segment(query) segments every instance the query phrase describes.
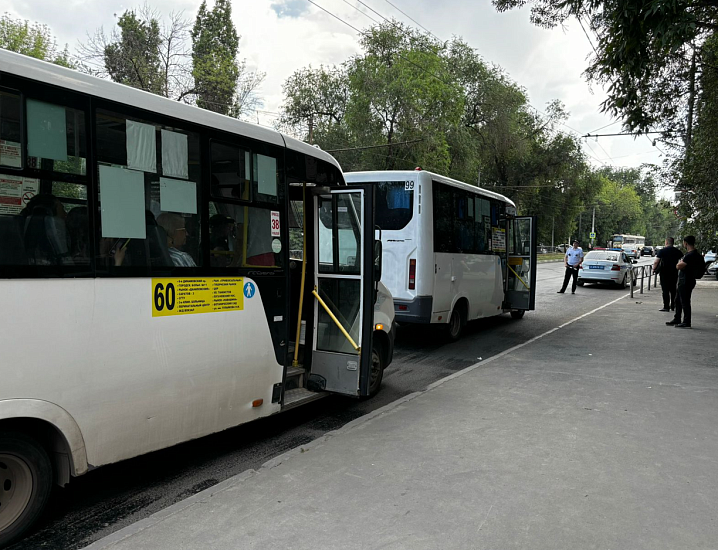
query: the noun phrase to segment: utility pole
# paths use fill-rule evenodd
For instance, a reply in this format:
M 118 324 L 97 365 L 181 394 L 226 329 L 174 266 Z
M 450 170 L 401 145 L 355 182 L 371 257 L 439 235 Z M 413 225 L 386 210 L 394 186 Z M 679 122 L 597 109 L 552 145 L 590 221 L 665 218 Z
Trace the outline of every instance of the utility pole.
M 313 120 L 313 113 L 309 118 L 308 124 L 309 128 L 309 133 L 308 138 L 310 146 L 312 143 L 313 145 L 313 131 L 314 127 Z
M 593 209 L 592 224 L 592 228 L 591 233 L 594 234 L 595 234 L 595 210 L 596 208 L 594 204 Z M 590 245 L 592 249 L 594 244 L 594 240 L 592 237 Z

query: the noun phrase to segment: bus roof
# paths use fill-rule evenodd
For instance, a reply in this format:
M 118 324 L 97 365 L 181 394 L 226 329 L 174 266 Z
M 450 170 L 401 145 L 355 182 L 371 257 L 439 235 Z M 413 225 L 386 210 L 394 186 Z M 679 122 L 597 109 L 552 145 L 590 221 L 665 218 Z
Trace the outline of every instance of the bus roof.
M 327 161 L 341 170 L 341 166 L 333 156 L 317 148 L 272 129 L 241 121 L 237 119 L 176 101 L 148 92 L 86 74 L 27 56 L 0 49 L 0 65 L 2 71 L 55 86 L 113 101 L 201 125 L 284 147 Z
M 410 178 L 414 178 L 417 174 L 421 173 L 428 174 L 433 180 L 491 198 L 500 200 L 515 207 L 513 201 L 498 193 L 443 176 L 438 174 L 423 170 L 390 170 L 386 171 L 368 171 L 348 172 L 344 174 L 346 181 L 365 182 L 378 181 L 376 177 L 388 178 L 399 181 Z

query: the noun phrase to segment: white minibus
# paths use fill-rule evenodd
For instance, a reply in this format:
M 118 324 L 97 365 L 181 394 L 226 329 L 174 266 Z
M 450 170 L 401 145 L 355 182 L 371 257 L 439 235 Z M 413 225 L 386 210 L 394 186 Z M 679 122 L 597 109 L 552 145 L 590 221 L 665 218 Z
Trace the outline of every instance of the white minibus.
M 418 169 L 413 171 L 380 171 L 344 173 L 349 185 L 372 184 L 375 189 L 375 222 L 380 229 L 383 246 L 384 281 L 394 298 L 396 320 L 400 323 L 435 324 L 445 326 L 450 339 L 458 339 L 467 321 L 509 312 L 515 318 L 521 318 L 526 310 L 533 310 L 535 305 L 536 259 L 536 220 L 532 217 L 516 217 L 514 203 L 503 195 L 426 171 Z
M 337 161 L 325 152 L 271 130 L 0 49 L 0 358 L 0 547 L 18 539 L 39 516 L 53 487 L 94 469 L 286 410 L 333 392 L 358 398 L 376 393 L 393 352 L 393 300 L 380 283 L 381 247 L 374 237 L 373 186 L 347 187 Z M 294 232 L 292 243 L 304 254 L 290 254 L 290 230 Z

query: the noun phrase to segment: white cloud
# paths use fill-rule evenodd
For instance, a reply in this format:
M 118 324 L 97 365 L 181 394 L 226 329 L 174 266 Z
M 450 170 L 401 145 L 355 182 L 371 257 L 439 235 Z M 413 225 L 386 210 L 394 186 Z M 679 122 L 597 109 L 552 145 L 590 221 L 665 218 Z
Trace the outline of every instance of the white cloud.
M 582 76 L 591 47 L 578 24 L 569 24 L 566 29 L 540 29 L 530 24 L 528 8 L 499 14 L 488 1 L 456 0 L 391 0 L 405 15 L 396 10 L 385 0 L 362 0 L 383 15 L 411 24 L 407 14 L 444 41 L 455 35 L 462 37 L 488 61 L 504 68 L 513 80 L 526 89 L 532 104 L 541 111 L 553 99 L 561 100 L 572 115 L 566 124 L 581 134 L 591 132 L 612 122 L 611 117 L 599 113 L 599 105 L 606 95 L 598 88 L 592 93 Z M 277 112 L 282 102 L 282 84 L 294 71 L 303 67 L 338 64 L 360 51 L 356 31 L 304 0 L 236 0 L 232 5 L 234 22 L 241 37 L 240 55 L 247 59 L 249 68 L 266 72 L 266 79 L 260 91 L 264 99 L 264 111 Z M 102 26 L 109 31 L 123 10 L 140 7 L 141 3 L 106 0 L 5 0 L 3 10 L 13 15 L 49 25 L 61 44 L 68 43 L 71 50 L 89 33 Z M 604 162 L 621 166 L 636 166 L 644 162 L 660 163 L 660 155 L 647 138 L 615 137 L 588 141 L 586 152 Z M 370 19 L 341 0 L 314 0 L 320 5 L 361 30 L 371 24 Z M 194 19 L 200 0 L 154 0 L 149 4 L 162 13 L 183 11 L 186 17 Z M 270 113 L 259 113 L 262 124 L 271 124 L 275 117 Z M 620 124 L 604 129 L 608 133 L 620 132 Z M 362 11 L 376 19 L 380 17 L 357 4 Z

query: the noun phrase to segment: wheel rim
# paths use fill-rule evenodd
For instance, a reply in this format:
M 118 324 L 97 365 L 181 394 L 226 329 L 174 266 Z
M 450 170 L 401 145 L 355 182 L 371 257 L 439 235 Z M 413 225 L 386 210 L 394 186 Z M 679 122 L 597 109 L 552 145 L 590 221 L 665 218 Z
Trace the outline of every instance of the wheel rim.
M 372 349 L 372 363 L 370 375 L 370 388 L 372 388 L 376 385 L 381 373 L 381 362 L 378 352 Z
M 450 331 L 452 336 L 458 335 L 460 328 L 461 320 L 459 312 L 455 309 L 451 316 L 450 323 Z
M 14 455 L 0 454 L 0 533 L 14 523 L 26 508 L 31 500 L 33 481 L 31 470 L 25 461 Z

